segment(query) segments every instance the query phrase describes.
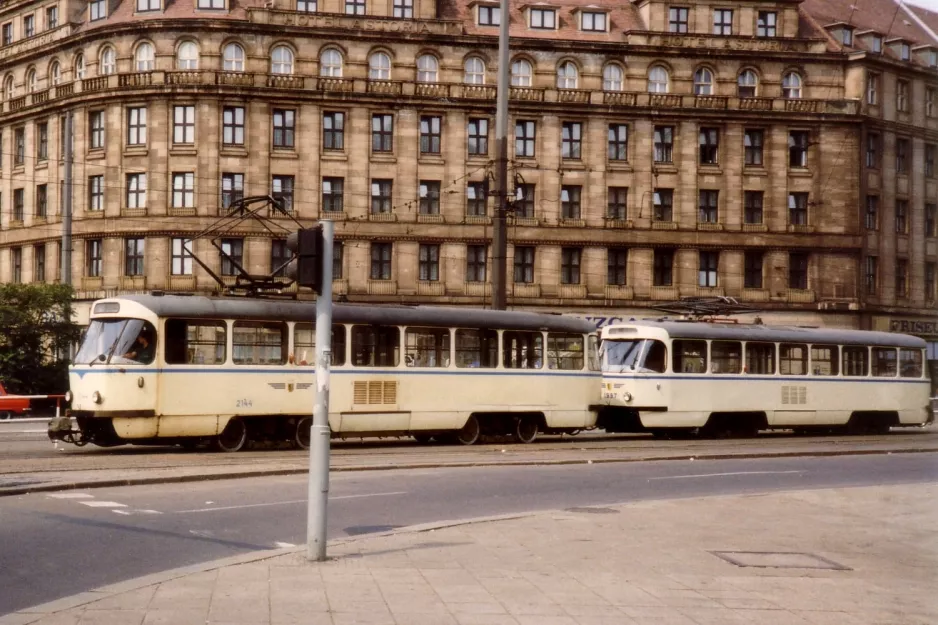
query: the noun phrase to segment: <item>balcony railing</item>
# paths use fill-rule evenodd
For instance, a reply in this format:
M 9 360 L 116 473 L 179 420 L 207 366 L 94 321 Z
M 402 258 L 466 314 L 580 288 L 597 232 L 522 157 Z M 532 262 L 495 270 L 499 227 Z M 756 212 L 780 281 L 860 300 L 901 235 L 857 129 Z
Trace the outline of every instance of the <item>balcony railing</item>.
M 591 92 L 587 90 L 561 89 L 558 92 L 558 101 L 565 103 L 576 103 L 581 104 L 590 102 Z
M 373 80 L 369 79 L 366 84 L 367 85 L 366 89 L 367 93 L 372 94 L 400 96 L 402 92 L 402 83 L 400 82 L 387 80 Z
M 490 297 L 492 284 L 485 282 L 467 282 L 465 285 L 464 295 L 478 297 Z
M 445 293 L 445 286 L 443 282 L 439 281 L 418 281 L 417 286 L 417 294 L 424 296 L 443 296 Z
M 186 85 L 201 84 L 203 81 L 203 72 L 196 70 L 188 70 L 186 71 L 173 71 L 165 73 L 165 80 L 166 84 L 175 85 Z
M 369 295 L 397 295 L 397 285 L 396 281 L 390 280 L 375 280 L 369 279 L 367 283 L 367 291 Z
M 559 296 L 563 299 L 585 299 L 587 296 L 587 290 L 586 285 L 580 284 L 561 284 L 559 290 Z
M 512 285 L 512 293 L 514 297 L 535 298 L 541 297 L 541 285 L 532 283 L 516 283 Z
M 245 87 L 254 87 L 254 74 L 250 73 L 224 71 L 220 72 L 215 72 L 215 85 L 223 85 Z
M 632 286 L 626 285 L 606 285 L 604 293 L 606 299 L 615 300 L 630 300 L 634 299 L 634 291 Z
M 354 82 L 352 79 L 344 78 L 320 77 L 318 80 L 318 87 L 320 91 L 329 92 L 351 93 L 354 89 Z

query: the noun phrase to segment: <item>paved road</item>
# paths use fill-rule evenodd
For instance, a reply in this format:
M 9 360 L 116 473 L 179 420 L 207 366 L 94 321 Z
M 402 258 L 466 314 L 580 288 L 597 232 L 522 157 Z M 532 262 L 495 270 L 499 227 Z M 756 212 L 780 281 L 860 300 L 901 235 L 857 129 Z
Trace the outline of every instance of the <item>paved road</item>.
M 230 555 L 305 542 L 306 476 L 282 476 L 247 479 L 42 493 L 0 499 L 0 514 L 6 539 L 0 551 L 0 614 L 124 579 Z M 335 538 L 425 522 L 550 509 L 614 504 L 636 500 L 846 486 L 938 482 L 938 453 L 838 457 L 654 462 L 650 463 L 432 469 L 334 474 L 331 492 L 330 537 Z

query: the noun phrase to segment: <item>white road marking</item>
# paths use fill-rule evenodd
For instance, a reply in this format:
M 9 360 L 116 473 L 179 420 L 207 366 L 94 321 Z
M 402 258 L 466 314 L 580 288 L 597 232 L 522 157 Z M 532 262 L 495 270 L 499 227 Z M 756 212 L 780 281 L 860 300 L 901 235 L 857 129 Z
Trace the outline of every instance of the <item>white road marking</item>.
M 95 508 L 126 508 L 127 506 L 121 503 L 110 501 L 79 501 L 80 504 Z
M 656 480 L 683 479 L 730 476 L 747 475 L 759 475 L 782 474 L 797 474 L 807 472 L 802 470 L 788 470 L 784 471 L 755 471 L 735 472 L 700 474 L 681 475 L 673 476 L 665 476 L 648 478 L 649 481 Z
M 276 548 L 281 549 L 288 548 L 292 548 L 297 546 L 291 543 L 283 542 L 276 541 L 274 544 Z
M 128 516 L 133 515 L 159 515 L 163 513 L 155 510 L 145 509 L 139 509 L 125 510 L 113 509 L 111 511 L 117 514 L 126 515 Z
M 117 514 L 126 515 L 128 516 L 131 515 L 131 512 L 123 510 L 122 510 L 115 509 L 111 511 Z
M 176 513 L 197 513 L 221 511 L 262 507 L 299 504 L 308 502 L 307 498 L 306 499 L 295 500 L 238 505 L 207 508 L 192 509 L 176 511 Z M 389 496 L 406 494 L 406 491 L 394 491 L 396 492 L 375 493 L 352 495 L 338 496 L 330 497 L 330 500 L 334 500 L 360 498 L 373 497 Z
M 57 499 L 88 499 L 93 498 L 93 495 L 86 493 L 59 493 L 55 494 L 50 494 L 46 497 Z

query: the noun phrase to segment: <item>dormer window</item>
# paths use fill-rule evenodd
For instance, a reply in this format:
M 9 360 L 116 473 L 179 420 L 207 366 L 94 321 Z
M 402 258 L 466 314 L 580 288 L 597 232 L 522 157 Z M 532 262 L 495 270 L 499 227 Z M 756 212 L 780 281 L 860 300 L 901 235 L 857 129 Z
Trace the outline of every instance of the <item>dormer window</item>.
M 876 53 L 882 53 L 883 39 L 880 35 L 874 35 L 871 40 L 871 50 Z
M 849 28 L 844 28 L 841 32 L 841 38 L 843 45 L 848 46 L 853 46 L 853 29 Z
M 220 10 L 226 10 L 225 0 L 198 0 L 197 6 L 199 9 Z
M 496 6 L 490 6 L 480 5 L 478 8 L 478 25 L 483 26 L 500 26 L 500 7 Z
M 899 55 L 901 60 L 906 61 L 911 60 L 911 48 L 908 43 L 902 42 L 899 46 Z
M 137 0 L 136 4 L 136 8 L 137 12 L 159 11 L 161 7 L 160 6 L 160 0 Z
M 552 30 L 556 28 L 556 11 L 553 9 L 539 8 L 530 8 L 530 28 L 535 29 L 548 29 Z
M 104 19 L 107 17 L 106 10 L 106 4 L 105 0 L 92 0 L 89 4 L 90 21 L 94 21 Z
M 584 11 L 580 13 L 580 25 L 582 31 L 597 32 L 607 32 L 607 14 L 603 12 L 593 11 Z

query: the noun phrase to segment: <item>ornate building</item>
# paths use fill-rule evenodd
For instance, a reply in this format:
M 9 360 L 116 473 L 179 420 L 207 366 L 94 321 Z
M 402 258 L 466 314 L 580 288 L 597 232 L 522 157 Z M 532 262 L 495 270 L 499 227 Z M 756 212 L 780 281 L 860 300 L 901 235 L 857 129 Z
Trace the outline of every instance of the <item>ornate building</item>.
M 512 3 L 510 121 L 514 200 L 509 232 L 509 305 L 599 316 L 639 315 L 655 302 L 687 295 L 725 294 L 760 306 L 766 320 L 868 328 L 881 316 L 934 325 L 936 305 L 936 145 L 938 141 L 936 39 L 926 23 L 934 15 L 899 7 L 890 0 L 739 0 L 733 2 L 637 0 L 560 0 L 550 3 Z M 6 0 L 0 7 L 0 281 L 52 281 L 59 277 L 65 181 L 64 116 L 73 117 L 73 281 L 82 299 L 143 290 L 211 291 L 218 285 L 186 252 L 186 242 L 217 220 L 238 196 L 275 193 L 304 225 L 326 216 L 337 221 L 336 292 L 353 301 L 483 305 L 488 301 L 492 200 L 484 194 L 493 166 L 498 2 L 484 0 Z M 253 273 L 268 273 L 288 254 L 280 236 L 254 226 L 227 232 L 220 245 Z M 205 238 L 194 240 L 196 255 L 229 281 L 234 270 Z

